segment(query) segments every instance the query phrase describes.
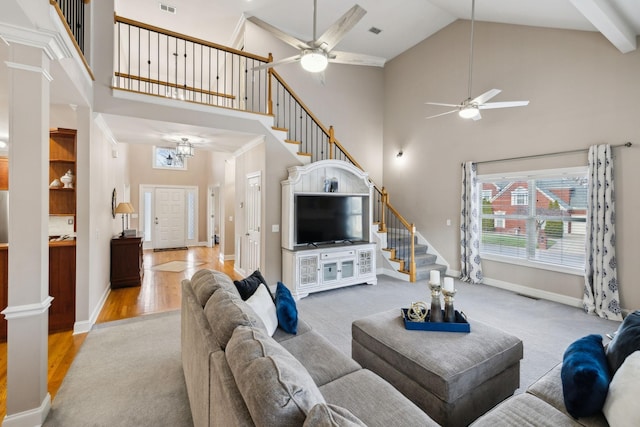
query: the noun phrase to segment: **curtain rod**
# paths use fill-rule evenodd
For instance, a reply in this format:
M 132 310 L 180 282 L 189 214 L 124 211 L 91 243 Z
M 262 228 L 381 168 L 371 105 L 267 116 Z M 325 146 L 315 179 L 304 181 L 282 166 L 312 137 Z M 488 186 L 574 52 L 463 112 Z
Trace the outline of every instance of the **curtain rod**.
M 475 162 L 477 165 L 482 164 L 494 163 L 498 162 L 518 160 L 529 159 L 543 157 L 559 155 L 571 154 L 584 152 L 588 152 L 588 148 L 584 149 L 580 149 L 565 151 L 549 153 L 533 155 L 529 155 L 516 157 L 507 158 L 491 160 Z M 633 143 L 629 142 L 623 143 L 625 144 L 612 145 L 611 148 L 622 147 L 631 147 Z

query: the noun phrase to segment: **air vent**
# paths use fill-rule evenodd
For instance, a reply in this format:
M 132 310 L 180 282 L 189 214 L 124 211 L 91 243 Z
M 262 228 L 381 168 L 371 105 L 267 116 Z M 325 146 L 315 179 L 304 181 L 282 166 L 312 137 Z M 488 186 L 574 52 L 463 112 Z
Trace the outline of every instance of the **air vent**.
M 165 11 L 174 14 L 176 13 L 176 7 L 161 3 L 159 3 L 159 6 L 162 11 Z
M 382 30 L 376 27 L 371 27 L 368 31 L 376 35 L 379 34 Z

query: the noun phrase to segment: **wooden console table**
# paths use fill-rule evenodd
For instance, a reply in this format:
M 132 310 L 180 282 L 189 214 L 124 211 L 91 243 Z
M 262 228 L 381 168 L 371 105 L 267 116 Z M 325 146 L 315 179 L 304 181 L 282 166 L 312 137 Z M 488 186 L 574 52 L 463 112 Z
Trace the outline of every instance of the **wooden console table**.
M 111 240 L 111 288 L 113 289 L 125 287 L 140 286 L 142 283 L 144 272 L 143 266 L 142 237 L 116 237 Z

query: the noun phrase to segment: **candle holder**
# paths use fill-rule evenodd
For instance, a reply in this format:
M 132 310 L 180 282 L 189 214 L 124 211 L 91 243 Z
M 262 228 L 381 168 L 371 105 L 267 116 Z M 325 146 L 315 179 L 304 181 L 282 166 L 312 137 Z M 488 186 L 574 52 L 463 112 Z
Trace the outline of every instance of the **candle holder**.
M 431 290 L 431 306 L 429 320 L 431 322 L 443 322 L 443 317 L 440 300 L 441 286 L 440 282 L 435 282 L 429 281 L 429 287 Z
M 442 292 L 444 296 L 445 305 L 444 316 L 444 321 L 447 322 L 455 323 L 456 319 L 454 307 L 453 303 L 455 294 L 456 294 L 456 289 L 450 290 L 443 289 Z

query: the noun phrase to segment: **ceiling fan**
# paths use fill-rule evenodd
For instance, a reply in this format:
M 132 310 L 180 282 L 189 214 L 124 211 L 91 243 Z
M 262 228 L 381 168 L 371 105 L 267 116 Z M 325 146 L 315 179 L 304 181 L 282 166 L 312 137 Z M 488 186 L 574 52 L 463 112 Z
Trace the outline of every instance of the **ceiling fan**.
M 332 50 L 342 39 L 362 18 L 366 14 L 366 10 L 356 4 L 325 31 L 320 37 L 316 37 L 317 0 L 314 0 L 313 15 L 313 41 L 305 42 L 253 16 L 246 18 L 252 23 L 265 30 L 286 43 L 301 51 L 298 55 L 286 58 L 256 67 L 252 70 L 269 68 L 279 65 L 300 61 L 303 68 L 308 71 L 316 73 L 324 71 L 329 62 L 347 64 L 373 66 L 383 66 L 386 59 L 373 56 Z
M 502 91 L 499 89 L 492 89 L 474 98 L 471 98 L 472 88 L 473 43 L 474 30 L 475 0 L 472 0 L 471 23 L 471 37 L 469 67 L 468 88 L 468 98 L 458 104 L 453 104 L 430 102 L 425 104 L 439 106 L 454 107 L 455 109 L 442 113 L 427 117 L 429 119 L 457 112 L 461 118 L 470 118 L 474 120 L 481 120 L 480 110 L 502 108 L 525 106 L 529 104 L 529 101 L 516 101 L 494 102 L 487 102 Z

